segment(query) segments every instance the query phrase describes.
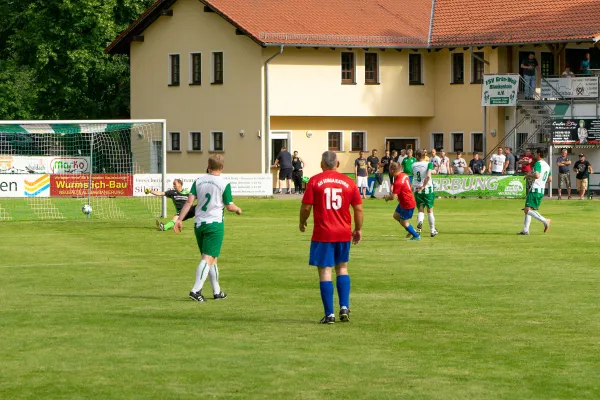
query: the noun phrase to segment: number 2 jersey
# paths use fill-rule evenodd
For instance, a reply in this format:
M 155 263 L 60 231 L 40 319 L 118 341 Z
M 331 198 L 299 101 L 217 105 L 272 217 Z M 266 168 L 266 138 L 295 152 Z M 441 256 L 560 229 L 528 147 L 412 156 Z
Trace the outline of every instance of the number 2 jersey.
M 354 181 L 345 175 L 333 170 L 328 170 L 312 177 L 307 184 L 302 201 L 303 204 L 312 205 L 314 222 L 312 241 L 321 242 L 349 242 L 352 237 L 352 220 L 349 208 L 363 203 L 362 199 Z
M 197 179 L 191 187 L 190 193 L 197 197 L 197 202 L 195 212 L 195 224 L 206 223 L 223 223 L 224 207 L 233 203 L 230 184 L 220 176 L 206 174 Z
M 413 164 L 412 168 L 413 174 L 413 189 L 416 191 L 417 188 L 423 187 L 423 193 L 433 193 L 433 183 L 431 178 L 428 182 L 425 186 L 423 184 L 427 176 L 428 170 L 433 170 L 433 164 L 429 162 L 424 161 L 420 161 Z

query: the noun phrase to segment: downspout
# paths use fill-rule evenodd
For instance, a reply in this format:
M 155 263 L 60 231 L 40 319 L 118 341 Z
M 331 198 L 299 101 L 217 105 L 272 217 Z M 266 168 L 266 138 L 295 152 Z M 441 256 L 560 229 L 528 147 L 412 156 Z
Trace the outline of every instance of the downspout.
M 266 174 L 270 173 L 271 162 L 270 158 L 271 148 L 270 118 L 269 88 L 269 64 L 273 59 L 282 54 L 285 45 L 281 44 L 278 52 L 265 61 L 265 67 L 265 159 L 265 166 L 264 170 Z
M 432 0 L 432 4 L 430 18 L 430 23 L 428 39 L 427 47 L 430 48 L 431 48 L 432 35 L 433 31 L 434 19 L 435 8 L 436 0 Z

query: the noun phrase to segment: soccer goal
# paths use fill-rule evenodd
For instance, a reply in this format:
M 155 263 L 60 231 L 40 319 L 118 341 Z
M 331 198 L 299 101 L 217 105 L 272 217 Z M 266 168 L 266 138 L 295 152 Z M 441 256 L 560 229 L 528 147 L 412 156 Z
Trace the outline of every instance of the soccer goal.
M 166 191 L 166 120 L 109 120 L 85 121 L 0 121 L 0 221 L 18 220 L 75 219 L 93 218 L 106 219 L 118 219 L 140 217 L 167 217 L 166 199 L 144 194 L 146 188 Z M 91 212 L 87 215 L 81 211 L 85 205 L 91 206 Z

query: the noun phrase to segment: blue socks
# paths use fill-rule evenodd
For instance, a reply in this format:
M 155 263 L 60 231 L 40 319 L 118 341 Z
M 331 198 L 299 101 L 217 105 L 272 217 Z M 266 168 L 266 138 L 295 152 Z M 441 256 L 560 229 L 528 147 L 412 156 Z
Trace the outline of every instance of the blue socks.
M 332 281 L 325 281 L 320 283 L 320 291 L 325 313 L 325 317 L 334 314 L 334 307 L 333 303 L 334 289 Z
M 341 275 L 336 277 L 336 284 L 339 300 L 340 308 L 344 307 L 349 308 L 350 284 L 350 275 Z
M 418 237 L 419 235 L 410 223 L 407 228 L 405 228 L 409 233 L 413 235 L 413 237 Z

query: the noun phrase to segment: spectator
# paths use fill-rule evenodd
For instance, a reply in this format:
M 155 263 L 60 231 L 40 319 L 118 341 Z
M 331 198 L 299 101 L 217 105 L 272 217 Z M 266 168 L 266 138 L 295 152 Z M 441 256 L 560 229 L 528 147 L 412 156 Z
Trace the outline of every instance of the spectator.
M 376 189 L 378 184 L 380 185 L 382 181 L 382 175 L 377 171 L 380 167 L 380 162 L 377 156 L 377 150 L 373 148 L 371 156 L 367 157 L 368 172 L 375 175 L 375 180 L 370 198 L 371 196 L 372 200 L 375 196 Z
M 287 150 L 285 146 L 283 146 L 275 161 L 274 165 L 275 167 L 279 166 L 280 169 L 279 174 L 278 189 L 278 193 L 281 194 L 282 190 L 281 186 L 284 181 L 286 181 L 287 189 L 287 194 L 291 194 L 291 189 L 290 185 L 292 177 L 293 168 L 292 163 L 292 155 Z
M 457 157 L 453 162 L 453 174 L 456 174 L 461 175 L 465 173 L 465 169 L 467 165 L 466 161 L 462 156 L 463 153 L 459 151 L 458 153 L 457 151 Z
M 556 160 L 559 172 L 558 189 L 558 199 L 561 200 L 562 194 L 562 187 L 564 182 L 567 189 L 568 199 L 571 199 L 571 191 L 570 168 L 571 162 L 568 157 L 568 153 L 567 149 L 561 149 L 561 156 Z
M 449 159 L 446 155 L 445 151 L 442 148 L 441 153 L 439 168 L 439 174 L 442 174 L 446 175 L 450 173 L 450 166 Z
M 359 191 L 363 199 L 366 198 L 366 194 L 368 186 L 368 168 L 367 161 L 364 157 L 364 151 L 360 151 L 359 158 L 356 159 L 354 164 L 355 168 L 355 175 Z
M 521 173 L 526 175 L 531 174 L 534 161 L 534 159 L 532 155 L 531 150 L 527 149 L 525 153 L 517 163 L 521 166 Z M 526 188 L 527 194 L 530 190 L 531 186 L 533 182 L 530 178 L 526 178 Z
M 580 70 L 581 74 L 590 75 L 591 75 L 591 56 L 589 52 L 585 54 L 585 58 L 580 64 Z
M 516 159 L 513 153 L 512 152 L 512 148 L 510 147 L 505 147 L 505 154 L 506 160 L 504 165 L 503 174 L 510 175 L 514 175 L 516 171 Z
M 398 162 L 399 155 L 397 151 L 395 150 L 393 150 L 391 154 L 392 162 Z
M 401 165 L 402 165 L 402 163 L 406 157 L 406 153 L 407 153 L 406 149 L 401 149 L 400 154 L 399 154 L 397 162 Z
M 528 59 L 521 61 L 521 67 L 523 70 L 523 76 L 525 83 L 525 100 L 533 100 L 534 96 L 534 92 L 536 87 L 536 72 L 538 69 L 538 63 L 533 52 L 531 52 L 528 57 Z
M 390 152 L 389 150 L 385 150 L 384 155 L 381 159 L 381 163 L 383 175 L 387 174 L 390 180 L 390 185 L 392 182 L 393 178 L 391 174 L 389 172 L 389 168 L 392 161 L 392 157 L 390 156 Z
M 295 193 L 299 194 L 303 193 L 303 184 L 302 180 L 303 176 L 303 171 L 304 163 L 302 159 L 298 155 L 298 151 L 294 151 L 293 156 L 292 162 L 293 170 L 292 175 L 294 183 Z
M 477 174 L 481 175 L 481 174 L 485 173 L 486 168 L 484 162 L 479 158 L 479 154 L 476 152 L 474 152 L 473 155 L 474 158 L 470 161 L 469 166 L 469 174 Z
M 590 174 L 593 174 L 593 170 L 591 165 L 585 158 L 585 154 L 579 154 L 579 159 L 574 165 L 574 170 L 577 174 L 576 177 L 577 185 L 577 189 L 580 196 L 580 200 L 584 200 L 585 193 L 588 187 L 588 179 Z
M 565 70 L 562 74 L 561 76 L 564 78 L 567 77 L 567 78 L 574 77 L 575 75 L 571 70 L 569 65 L 566 65 Z
M 434 147 L 431 151 L 431 157 L 430 161 L 433 165 L 433 173 L 438 174 L 439 174 L 440 161 L 440 157 L 437 156 L 437 152 L 435 148 Z
M 506 157 L 504 154 L 503 148 L 499 146 L 497 153 L 492 155 L 489 160 L 488 165 L 488 169 L 492 175 L 502 175 L 504 170 L 504 166 L 506 161 Z
M 423 154 L 423 161 L 428 162 L 430 162 L 430 158 L 429 158 L 427 153 L 427 149 L 424 149 L 422 150 Z
M 413 151 L 412 149 L 408 149 L 406 153 L 406 156 L 403 160 L 401 165 L 402 167 L 402 171 L 409 176 L 410 183 L 412 184 L 413 176 L 412 170 L 412 166 L 417 160 L 413 156 Z

